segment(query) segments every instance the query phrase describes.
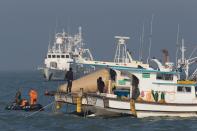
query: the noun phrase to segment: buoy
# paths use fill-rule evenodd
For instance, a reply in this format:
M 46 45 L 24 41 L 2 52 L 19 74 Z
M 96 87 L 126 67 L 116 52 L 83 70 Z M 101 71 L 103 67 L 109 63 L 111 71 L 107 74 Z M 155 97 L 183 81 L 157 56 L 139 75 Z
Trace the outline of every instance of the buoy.
M 132 115 L 136 117 L 137 117 L 137 115 L 135 107 L 135 100 L 131 99 L 130 102 L 130 110 Z
M 81 97 L 78 97 L 77 100 L 77 110 L 76 108 L 77 113 L 81 113 L 81 103 L 82 105 L 81 101 Z

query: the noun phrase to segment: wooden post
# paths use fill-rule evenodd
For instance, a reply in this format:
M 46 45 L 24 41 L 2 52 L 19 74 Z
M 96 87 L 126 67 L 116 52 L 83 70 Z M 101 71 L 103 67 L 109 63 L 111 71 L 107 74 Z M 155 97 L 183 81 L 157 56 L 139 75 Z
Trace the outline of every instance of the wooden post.
M 110 79 L 108 82 L 108 94 L 111 94 L 112 90 L 112 81 Z
M 76 108 L 77 113 L 81 113 L 82 111 L 82 100 L 83 92 L 83 88 L 80 88 L 80 91 L 77 98 L 77 103 L 76 107 L 77 109 Z
M 130 99 L 130 110 L 132 115 L 136 117 L 137 117 L 137 115 L 135 107 L 135 100 L 134 99 Z

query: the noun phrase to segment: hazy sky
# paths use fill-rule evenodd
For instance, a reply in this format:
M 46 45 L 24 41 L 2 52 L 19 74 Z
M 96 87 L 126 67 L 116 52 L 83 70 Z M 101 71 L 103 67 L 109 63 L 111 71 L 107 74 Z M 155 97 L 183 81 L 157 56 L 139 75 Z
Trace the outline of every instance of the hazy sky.
M 78 26 L 82 26 L 84 39 L 87 47 L 89 47 L 95 59 L 100 60 L 112 60 L 115 53 L 115 41 L 114 36 L 117 35 L 130 36 L 131 38 L 128 42 L 128 47 L 133 53 L 134 58 L 138 59 L 139 55 L 139 37 L 142 31 L 142 24 L 145 23 L 145 38 L 144 59 L 147 59 L 148 38 L 150 30 L 150 25 L 151 15 L 154 14 L 153 29 L 153 36 L 151 56 L 161 57 L 161 49 L 165 48 L 169 49 L 171 60 L 174 60 L 175 54 L 177 25 L 180 24 L 180 33 L 183 38 L 184 36 L 189 52 L 197 43 L 197 0 L 0 0 L 0 70 L 32 70 L 43 64 L 45 55 L 46 56 L 49 39 L 51 39 L 51 42 L 55 31 L 56 21 L 58 22 L 56 31 L 61 31 L 63 28 L 71 33 L 77 32 Z

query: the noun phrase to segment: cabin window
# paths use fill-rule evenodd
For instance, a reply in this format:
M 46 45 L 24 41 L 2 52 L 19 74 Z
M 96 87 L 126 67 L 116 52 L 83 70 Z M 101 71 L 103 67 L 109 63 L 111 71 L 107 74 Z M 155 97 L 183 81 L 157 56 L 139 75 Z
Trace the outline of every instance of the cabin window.
M 57 63 L 55 62 L 50 62 L 50 67 L 57 68 Z
M 56 58 L 56 55 L 52 55 L 52 58 Z
M 66 58 L 69 58 L 69 55 L 66 55 Z
M 61 58 L 65 58 L 65 55 L 61 55 Z
M 197 85 L 195 88 L 195 94 L 197 98 Z
M 177 88 L 177 92 L 191 92 L 191 87 L 179 86 Z
M 144 78 L 150 78 L 150 73 L 143 73 L 142 76 Z
M 57 58 L 60 58 L 60 55 L 57 55 Z
M 173 74 L 167 74 L 161 73 L 157 73 L 157 79 L 162 80 L 168 80 L 172 81 L 173 79 Z
M 73 57 L 78 57 L 78 55 L 73 55 Z
M 48 55 L 48 58 L 51 58 L 51 55 Z

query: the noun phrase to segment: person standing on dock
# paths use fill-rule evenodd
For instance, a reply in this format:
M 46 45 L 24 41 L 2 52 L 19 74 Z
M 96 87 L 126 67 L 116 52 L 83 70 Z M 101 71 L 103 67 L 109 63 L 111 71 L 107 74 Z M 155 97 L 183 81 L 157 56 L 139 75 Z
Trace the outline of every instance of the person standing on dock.
M 65 78 L 67 81 L 67 93 L 70 92 L 71 92 L 72 85 L 73 77 L 73 73 L 72 68 L 69 68 L 69 70 L 66 74 Z
M 97 80 L 97 86 L 98 90 L 100 93 L 104 93 L 105 84 L 103 80 L 102 81 L 102 77 L 99 77 Z
M 31 89 L 29 92 L 30 101 L 30 105 L 32 105 L 36 104 L 38 95 L 36 91 L 37 90 Z

